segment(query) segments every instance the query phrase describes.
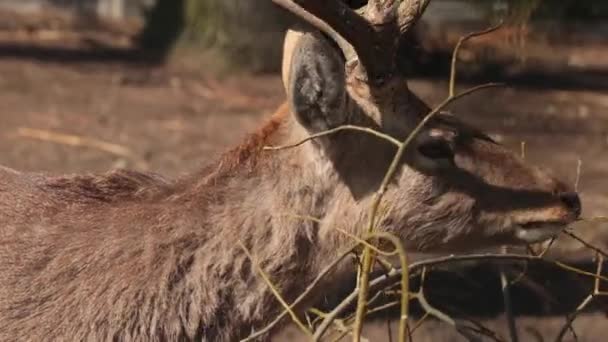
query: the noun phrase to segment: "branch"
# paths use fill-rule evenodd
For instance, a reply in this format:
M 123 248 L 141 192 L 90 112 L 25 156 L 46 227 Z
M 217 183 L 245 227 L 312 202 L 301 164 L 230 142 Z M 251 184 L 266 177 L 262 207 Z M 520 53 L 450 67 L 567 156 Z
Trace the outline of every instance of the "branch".
M 598 253 L 597 256 L 597 262 L 593 292 L 586 297 L 579 305 L 574 312 L 568 315 L 566 323 L 562 328 L 556 338 L 555 342 L 561 342 L 569 329 L 573 331 L 572 324 L 581 312 L 598 296 L 604 296 L 608 295 L 608 293 L 601 291 L 600 286 L 600 282 L 603 264 L 604 260 L 604 256 Z
M 340 131 L 349 130 L 364 132 L 365 133 L 376 136 L 389 142 L 398 147 L 402 144 L 400 141 L 387 134 L 380 132 L 370 128 L 352 125 L 343 125 L 338 127 L 311 135 L 304 139 L 292 144 L 279 146 L 265 146 L 263 150 L 272 150 L 270 151 L 287 149 L 297 147 L 309 141 L 325 136 L 331 135 L 336 133 Z
M 426 267 L 430 267 L 442 264 L 478 260 L 517 261 L 525 261 L 540 260 L 538 257 L 526 255 L 512 254 L 471 254 L 473 255 L 453 256 L 455 255 L 430 259 L 412 263 L 407 267 L 410 274 L 414 271 Z M 337 306 L 330 312 L 326 316 L 315 332 L 314 337 L 320 337 L 328 329 L 332 321 L 341 314 L 358 299 L 360 290 L 358 287 L 350 294 Z M 388 273 L 381 275 L 369 282 L 369 290 L 386 288 L 387 284 L 391 284 L 401 277 L 402 273 L 401 269 L 393 269 Z
M 88 137 L 59 133 L 51 131 L 24 127 L 20 127 L 17 131 L 16 135 L 25 138 L 36 139 L 42 141 L 77 147 L 86 147 L 98 150 L 134 161 L 137 167 L 144 170 L 149 169 L 146 161 L 136 155 L 132 150 L 127 147 L 120 145 Z
M 457 71 L 456 66 L 457 59 L 462 45 L 467 41 L 475 37 L 491 33 L 497 30 L 502 27 L 503 23 L 502 21 L 494 26 L 484 30 L 470 33 L 460 38 L 453 51 L 452 55 L 451 64 L 451 68 L 449 86 L 449 95 L 450 97 L 454 96 L 455 91 L 456 71 Z
M 501 84 L 493 83 L 488 83 L 471 88 L 457 95 L 451 96 L 446 99 L 426 115 L 423 119 L 400 145 L 378 189 L 374 195 L 371 206 L 369 222 L 366 232 L 368 235 L 374 230 L 376 215 L 383 197 L 389 185 L 397 170 L 403 156 L 407 148 L 427 123 L 444 108 L 451 103 L 456 100 L 480 90 L 493 87 L 501 86 Z M 360 289 L 356 313 L 354 329 L 354 336 L 360 335 L 365 314 L 368 290 L 369 276 L 373 262 L 373 258 L 371 250 L 365 246 L 363 253 L 363 263 L 358 281 L 358 286 Z
M 594 251 L 599 254 L 606 258 L 608 258 L 608 253 L 599 248 L 592 245 L 588 242 L 584 240 L 572 232 L 568 230 L 563 230 L 562 233 L 577 241 L 587 248 Z
M 399 341 L 404 342 L 406 334 L 409 311 L 409 276 L 407 264 L 407 255 L 399 238 L 391 234 L 385 233 L 373 233 L 364 240 L 369 240 L 375 238 L 387 240 L 394 245 L 395 249 L 399 256 L 401 266 L 407 271 L 403 272 L 399 272 L 401 279 L 401 311 L 399 329 Z M 326 316 L 319 327 L 314 333 L 313 340 L 317 341 L 321 339 L 326 331 L 332 323 L 351 303 L 351 302 L 341 305 L 340 305 L 333 310 L 328 314 Z M 355 327 L 353 330 L 353 337 L 356 338 L 360 335 L 361 326 L 357 327 L 358 321 L 355 315 Z M 391 274 L 397 269 L 393 269 L 386 274 Z M 393 253 L 386 253 L 382 252 L 381 254 L 391 255 Z M 354 293 L 358 292 L 362 291 L 355 291 Z
M 437 309 L 430 305 L 424 294 L 424 282 L 426 278 L 426 267 L 422 267 L 422 270 L 420 284 L 420 290 L 412 297 L 416 298 L 425 311 L 436 318 L 452 326 L 456 326 L 455 320 L 450 317 Z
M 342 252 L 333 262 L 326 266 L 308 286 L 305 291 L 300 294 L 289 307 L 290 310 L 302 302 L 307 296 L 320 282 L 330 271 L 334 268 L 347 256 L 355 250 L 360 244 L 356 244 Z M 269 324 L 260 330 L 254 333 L 241 341 L 242 342 L 253 341 L 272 330 L 289 312 L 287 308 Z
M 555 342 L 562 342 L 565 335 L 568 330 L 572 329 L 572 324 L 578 315 L 593 301 L 594 295 L 590 294 L 581 302 L 574 312 L 568 315 L 566 323 L 559 332 L 558 336 L 557 336 Z
M 516 326 L 515 317 L 513 311 L 512 304 L 510 287 L 510 283 L 508 279 L 504 268 L 501 268 L 500 273 L 501 288 L 503 296 L 504 311 L 506 316 L 509 334 L 512 342 L 518 342 L 519 339 Z
M 312 334 L 308 329 L 301 321 L 297 316 L 290 305 L 288 305 L 272 282 L 267 274 L 263 270 L 259 264 L 255 261 L 251 253 L 242 242 L 238 241 L 240 246 L 246 255 L 255 267 L 260 275 L 269 287 L 271 291 L 276 298 L 290 315 L 293 321 L 300 329 L 304 333 L 308 336 L 311 336 Z

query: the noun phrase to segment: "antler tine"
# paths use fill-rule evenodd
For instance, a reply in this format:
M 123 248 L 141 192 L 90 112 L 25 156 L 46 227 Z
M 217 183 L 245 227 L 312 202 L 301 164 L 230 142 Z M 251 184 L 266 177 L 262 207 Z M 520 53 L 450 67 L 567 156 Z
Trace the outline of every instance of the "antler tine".
M 392 23 L 396 14 L 394 10 L 395 1 L 400 1 L 398 0 L 369 0 L 366 7 L 366 17 L 373 25 L 377 25 L 381 26 Z
M 426 9 L 431 0 L 403 0 L 398 9 L 398 21 L 399 31 L 401 35 L 403 35 L 408 32 L 413 25 L 418 21 Z
M 349 50 L 354 49 L 368 79 L 374 82 L 381 83 L 392 71 L 392 64 L 389 59 L 384 56 L 386 50 L 382 38 L 370 23 L 363 17 L 339 0 L 271 0 L 276 4 L 286 9 L 328 35 L 339 44 L 347 58 L 352 58 Z

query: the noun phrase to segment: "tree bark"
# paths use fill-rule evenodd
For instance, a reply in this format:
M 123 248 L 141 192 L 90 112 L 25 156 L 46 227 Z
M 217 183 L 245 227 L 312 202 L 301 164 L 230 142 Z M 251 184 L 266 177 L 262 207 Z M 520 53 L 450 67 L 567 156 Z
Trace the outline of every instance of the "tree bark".
M 186 39 L 216 49 L 225 57 L 231 61 L 255 71 L 277 71 L 280 66 L 282 43 L 284 32 L 293 20 L 290 15 L 277 7 L 269 0 L 189 0 L 188 13 L 189 28 Z
M 289 14 L 275 6 L 270 0 L 157 0 L 156 4 L 147 15 L 146 26 L 138 38 L 139 45 L 150 57 L 159 62 L 164 62 L 171 52 L 175 44 L 179 41 L 188 46 L 195 46 L 205 49 L 214 49 L 223 58 L 234 64 L 256 71 L 278 71 L 280 64 L 283 33 L 292 20 Z

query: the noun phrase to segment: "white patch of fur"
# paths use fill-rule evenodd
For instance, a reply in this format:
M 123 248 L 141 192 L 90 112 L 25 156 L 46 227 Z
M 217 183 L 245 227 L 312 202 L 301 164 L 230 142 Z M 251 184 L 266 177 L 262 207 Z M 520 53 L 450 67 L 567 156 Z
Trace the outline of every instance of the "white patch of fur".
M 545 223 L 532 227 L 528 227 L 516 226 L 514 232 L 516 238 L 521 240 L 527 243 L 536 243 L 544 241 L 549 239 L 555 236 L 564 228 L 563 225 L 552 223 Z

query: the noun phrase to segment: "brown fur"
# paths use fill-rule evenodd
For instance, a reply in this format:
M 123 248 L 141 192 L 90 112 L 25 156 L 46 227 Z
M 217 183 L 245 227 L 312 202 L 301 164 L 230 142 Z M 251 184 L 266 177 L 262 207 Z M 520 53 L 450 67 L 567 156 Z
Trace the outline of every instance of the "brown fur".
M 277 306 L 274 300 L 237 246 L 239 239 L 246 243 L 275 276 L 296 273 L 305 281 L 307 265 L 299 265 L 296 260 L 305 249 L 295 248 L 309 238 L 296 231 L 284 233 L 266 231 L 267 217 L 234 217 L 234 213 L 251 211 L 263 193 L 270 194 L 271 189 L 251 194 L 232 182 L 237 174 L 257 182 L 260 163 L 266 157 L 261 148 L 275 136 L 287 114 L 286 106 L 282 106 L 271 120 L 241 145 L 222 156 L 211 173 L 198 175 L 206 186 L 198 188 L 206 193 L 191 192 L 194 176 L 171 183 L 156 175 L 120 170 L 103 175 L 81 175 L 52 177 L 35 174 L 22 174 L 6 168 L 0 168 L 0 218 L 2 222 L 0 244 L 2 285 L 0 294 L 0 340 L 105 340 L 109 339 L 145 341 L 191 339 L 231 341 L 249 331 L 254 323 L 267 318 L 269 308 Z M 288 249 L 284 255 L 255 252 L 259 243 Z M 252 223 L 261 230 L 251 236 L 246 233 Z M 237 197 L 250 197 L 249 201 L 241 204 Z M 230 228 L 222 228 L 223 222 L 233 222 Z M 292 284 L 294 293 L 301 287 Z
M 217 172 L 221 175 L 232 172 L 237 169 L 243 169 L 252 170 L 257 164 L 263 153 L 263 147 L 271 145 L 273 136 L 281 126 L 281 123 L 286 120 L 289 113 L 289 109 L 287 103 L 283 103 L 265 124 L 259 130 L 248 137 L 245 142 L 225 154 L 220 161 L 220 166 Z
M 370 136 L 347 132 L 293 149 L 271 152 L 261 150 L 264 145 L 292 143 L 309 135 L 285 104 L 258 133 L 202 171 L 176 181 L 132 171 L 114 171 L 104 175 L 51 176 L 21 173 L 0 166 L 0 341 L 175 341 L 180 340 L 235 341 L 272 320 L 281 308 L 239 245 L 242 241 L 288 302 L 293 300 L 331 259 L 353 241 L 336 230 L 336 226 L 360 235 L 365 226 L 372 195 L 384 174 L 395 148 Z M 569 189 L 544 171 L 526 165 L 519 157 L 446 114 L 429 126 L 440 134 L 454 136 L 455 165 L 450 172 L 423 172 L 404 162 L 385 196 L 387 209 L 377 229 L 398 235 L 409 250 L 467 250 L 505 243 L 522 243 L 522 225 L 539 222 L 569 223 L 579 214 L 559 196 Z M 352 121 L 378 128 L 402 137 L 428 108 L 407 91 L 404 80 L 398 80 L 384 89 L 386 102 L 371 101 L 350 88 L 349 92 L 357 106 L 350 102 Z M 345 264 L 338 267 L 310 297 L 306 304 L 314 303 L 346 279 L 353 270 Z M 297 216 L 316 217 L 319 221 L 302 219 Z

